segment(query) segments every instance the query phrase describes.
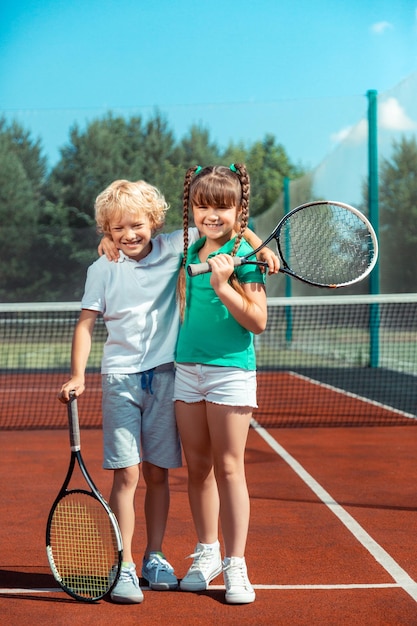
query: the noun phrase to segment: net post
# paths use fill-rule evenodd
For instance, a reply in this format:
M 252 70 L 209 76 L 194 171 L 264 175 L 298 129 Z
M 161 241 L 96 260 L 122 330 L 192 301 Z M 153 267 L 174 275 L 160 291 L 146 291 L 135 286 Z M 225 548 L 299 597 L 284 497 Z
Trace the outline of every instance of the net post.
M 291 344 L 293 331 L 292 312 L 291 305 L 286 305 L 285 309 L 286 325 L 286 342 Z M 290 181 L 289 177 L 284 177 L 283 186 L 284 211 L 284 215 L 287 215 L 290 211 Z M 292 294 L 292 281 L 291 276 L 285 275 L 285 298 L 291 298 Z M 290 234 L 286 231 L 285 248 L 285 253 L 287 260 L 290 255 L 290 243 L 289 238 Z
M 379 217 L 378 194 L 378 148 L 377 113 L 377 90 L 368 90 L 367 94 L 368 100 L 368 207 L 369 219 L 375 231 L 377 238 L 379 238 Z M 379 364 L 379 306 L 377 302 L 370 304 L 370 314 L 369 318 L 370 328 L 370 368 L 376 368 Z M 379 279 L 379 260 L 369 277 L 369 284 L 370 294 L 379 294 L 380 290 Z

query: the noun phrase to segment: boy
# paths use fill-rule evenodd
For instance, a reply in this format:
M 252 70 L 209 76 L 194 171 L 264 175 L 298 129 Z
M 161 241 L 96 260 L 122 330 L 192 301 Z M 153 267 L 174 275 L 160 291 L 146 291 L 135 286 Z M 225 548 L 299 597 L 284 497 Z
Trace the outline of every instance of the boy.
M 102 365 L 104 468 L 114 470 L 113 482 L 109 503 L 118 520 L 123 540 L 124 560 L 120 578 L 111 595 L 112 601 L 120 603 L 140 603 L 143 599 L 132 555 L 132 541 L 135 523 L 134 501 L 141 463 L 146 486 L 145 509 L 147 543 L 141 573 L 153 590 L 175 589 L 178 584 L 173 568 L 163 555 L 162 547 L 169 507 L 168 468 L 181 467 L 181 449 L 173 411 L 174 355 L 178 331 L 178 313 L 176 303 L 176 284 L 183 246 L 182 231 L 152 238 L 155 232 L 163 226 L 168 207 L 160 191 L 143 181 L 133 182 L 119 180 L 114 182 L 97 197 L 95 207 L 98 230 L 111 238 L 119 250 L 118 263 L 109 262 L 104 255 L 89 267 L 82 302 L 82 310 L 74 332 L 71 361 L 71 379 L 61 387 L 60 400 L 67 403 L 71 389 L 78 397 L 85 389 L 85 371 L 91 347 L 91 339 L 97 316 L 102 313 L 108 334 L 103 353 Z M 197 229 L 190 229 L 190 240 L 195 241 L 199 235 Z

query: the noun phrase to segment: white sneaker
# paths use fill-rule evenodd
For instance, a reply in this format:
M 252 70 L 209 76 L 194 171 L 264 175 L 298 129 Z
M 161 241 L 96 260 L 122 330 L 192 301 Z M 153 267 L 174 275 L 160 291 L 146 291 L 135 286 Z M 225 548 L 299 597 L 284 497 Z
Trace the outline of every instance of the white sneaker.
M 244 557 L 226 557 L 223 562 L 223 573 L 226 590 L 225 598 L 227 603 L 234 604 L 244 604 L 254 602 L 255 598 L 255 592 L 248 578 L 246 565 Z
M 214 544 L 210 545 L 198 543 L 195 550 L 195 553 L 191 554 L 189 558 L 194 558 L 193 563 L 185 576 L 180 583 L 180 588 L 185 591 L 197 591 L 206 590 L 209 584 L 222 570 L 222 565 L 220 551 L 220 545 L 218 541 Z

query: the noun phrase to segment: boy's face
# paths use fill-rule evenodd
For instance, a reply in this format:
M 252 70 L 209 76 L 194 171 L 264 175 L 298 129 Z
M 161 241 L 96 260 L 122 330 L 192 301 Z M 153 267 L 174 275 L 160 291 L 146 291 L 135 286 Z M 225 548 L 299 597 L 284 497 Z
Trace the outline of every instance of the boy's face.
M 119 217 L 115 220 L 110 220 L 110 234 L 116 246 L 127 256 L 137 261 L 147 256 L 151 250 L 152 246 L 151 242 L 152 232 L 152 227 L 148 217 L 145 215 L 137 216 L 126 214 Z

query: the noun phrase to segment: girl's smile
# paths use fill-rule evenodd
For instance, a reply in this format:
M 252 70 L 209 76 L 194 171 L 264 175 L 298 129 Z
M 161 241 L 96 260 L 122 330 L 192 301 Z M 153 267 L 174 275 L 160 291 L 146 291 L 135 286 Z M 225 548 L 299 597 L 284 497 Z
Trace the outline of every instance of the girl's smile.
M 205 206 L 193 206 L 193 214 L 195 225 L 199 230 L 201 235 L 214 240 L 221 245 L 236 235 L 236 223 L 238 215 L 238 210 L 236 206 L 221 206 L 217 207 Z

